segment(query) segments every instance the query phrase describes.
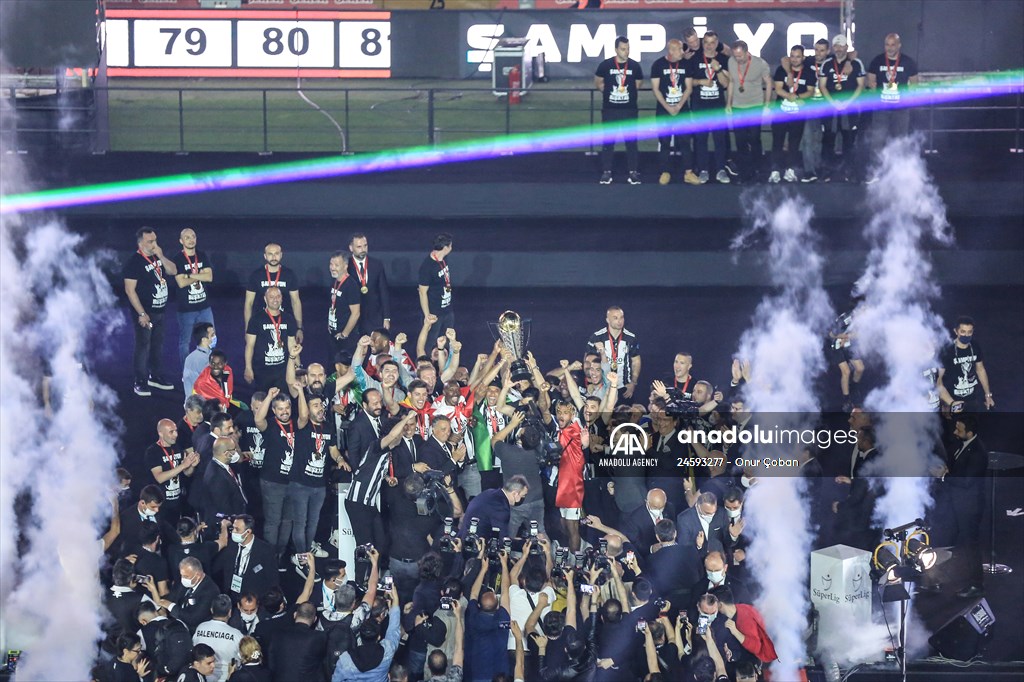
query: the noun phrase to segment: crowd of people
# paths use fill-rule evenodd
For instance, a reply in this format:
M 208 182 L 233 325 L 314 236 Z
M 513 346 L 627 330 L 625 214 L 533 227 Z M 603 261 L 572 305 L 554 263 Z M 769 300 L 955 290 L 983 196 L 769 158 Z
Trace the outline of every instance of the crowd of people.
M 156 438 L 140 457 L 148 478 L 133 482 L 127 468 L 118 471 L 122 494 L 104 543 L 109 555 L 106 634 L 95 678 L 101 682 L 267 680 L 581 680 L 757 680 L 777 656 L 764 619 L 753 604 L 763 588 L 747 568 L 746 495 L 757 473 L 734 464 L 739 448 L 682 444 L 678 433 L 748 427 L 752 416 L 743 401 L 751 364 L 733 359 L 727 387 L 697 377 L 692 353 L 680 350 L 665 373 L 642 365 L 640 339 L 627 328 L 624 309 L 610 305 L 603 326 L 542 366 L 532 353 L 516 354 L 517 316 L 508 314 L 493 346 L 467 355 L 455 327 L 451 234 L 436 235 L 417 275 L 422 322 L 414 341 L 392 325 L 389 284 L 363 233 L 351 236 L 347 251 L 331 254 L 328 310 L 303 310 L 297 275 L 282 263 L 281 245 L 266 244 L 263 264 L 246 280 L 244 350 L 220 348 L 209 300 L 215 274 L 192 229 L 180 231 L 180 252 L 168 258 L 151 228 L 142 228 L 123 270 L 126 297 L 135 319 L 134 390 L 142 398 L 178 385 L 163 372 L 163 335 L 173 288 L 179 290 L 177 309 L 182 363 L 183 416 L 170 415 L 156 423 Z M 870 550 L 879 535 L 872 527 L 873 494 L 863 474 L 878 454 L 872 415 L 857 407 L 859 382 L 872 371 L 857 358 L 855 308 L 840 317 L 822 342 L 842 373 L 856 445 L 801 449 L 797 474 L 806 477 L 818 548 L 842 542 Z M 937 491 L 945 490 L 957 512 L 952 544 L 965 548 L 974 569 L 968 594 L 982 590 L 978 539 L 985 458 L 974 413 L 995 405 L 973 321 L 961 317 L 931 379 L 955 441 L 934 477 Z M 638 470 L 604 457 L 618 451 L 624 422 L 643 429 L 658 464 Z M 304 333 L 322 335 L 330 357 L 309 358 Z M 349 535 L 357 545 L 350 560 L 336 558 Z M 339 529 L 339 503 L 350 523 Z
M 700 37 L 692 27 L 685 30 L 682 39 L 669 39 L 666 54 L 651 65 L 650 87 L 654 100 L 656 120 L 728 121 L 728 127 L 717 125 L 693 134 L 666 130 L 659 137 L 659 183 L 667 186 L 675 177 L 690 185 L 700 185 L 709 182 L 798 182 L 866 180 L 864 173 L 868 152 L 909 133 L 910 112 L 898 104 L 920 78 L 916 61 L 902 53 L 899 34 L 891 33 L 884 38 L 884 50 L 865 65 L 850 48 L 846 35 L 816 41 L 813 46 L 793 45 L 774 69 L 765 59 L 751 54 L 747 42 L 740 40 L 725 45 L 715 31 L 708 29 Z M 629 58 L 629 40 L 621 35 L 615 42 L 615 56 L 601 62 L 595 73 L 594 86 L 602 95 L 602 115 L 605 123 L 620 123 L 638 119 L 644 74 L 642 64 Z M 629 185 L 641 184 L 637 141 L 625 140 Z M 613 157 L 615 141 L 612 137 L 603 144 L 601 185 L 613 183 Z M 829 106 L 825 116 L 804 117 L 801 112 L 808 103 Z M 761 136 L 767 124 L 771 131 L 771 151 L 766 160 Z M 872 110 L 861 110 L 870 101 Z

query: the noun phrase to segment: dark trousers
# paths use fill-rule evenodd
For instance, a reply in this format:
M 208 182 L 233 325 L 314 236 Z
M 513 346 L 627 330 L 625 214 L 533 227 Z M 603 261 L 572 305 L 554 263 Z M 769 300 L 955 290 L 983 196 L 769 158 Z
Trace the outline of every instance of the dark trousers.
M 739 175 L 744 179 L 752 179 L 759 170 L 763 155 L 763 146 L 761 140 L 761 127 L 760 123 L 734 128 L 734 133 L 737 152 L 734 158 L 737 162 Z M 737 114 L 746 110 L 738 109 Z
M 680 133 L 668 133 L 658 137 L 659 147 L 659 172 L 672 172 L 674 166 L 671 156 L 673 151 L 681 155 L 679 167 L 685 170 L 692 170 L 693 166 L 691 146 L 692 135 L 684 135 Z M 667 121 L 673 121 L 682 122 L 684 116 L 689 116 L 684 110 L 675 116 L 668 114 L 659 104 L 656 113 L 656 120 L 663 125 Z
M 638 117 L 638 109 L 603 109 L 602 114 L 603 123 L 610 123 L 624 121 L 636 121 Z M 626 150 L 628 171 L 633 172 L 638 170 L 638 144 L 635 137 L 631 137 L 627 132 L 624 143 Z M 608 138 L 603 144 L 601 154 L 601 165 L 603 173 L 613 169 L 614 149 L 617 136 Z
M 433 311 L 431 313 L 437 316 L 437 320 L 428 332 L 426 347 L 428 354 L 432 348 L 436 348 L 436 339 L 445 334 L 446 330 L 450 328 L 454 328 L 454 310 L 452 305 L 447 308 Z
M 150 376 L 160 376 L 160 371 L 165 329 L 165 316 L 163 311 L 148 313 L 152 327 L 143 327 L 139 325 L 137 316 L 133 312 L 131 322 L 135 332 L 135 342 L 133 362 L 135 382 L 145 386 Z
M 958 500 L 954 493 L 952 508 L 954 512 L 953 522 L 956 529 L 956 534 L 953 544 L 954 550 L 959 556 L 966 571 L 969 586 L 982 587 L 984 576 L 981 546 L 982 522 L 982 511 L 978 503 L 980 500 Z M 982 492 L 981 499 L 985 496 Z
M 698 133 L 694 139 L 694 146 L 696 162 L 696 171 L 706 171 L 713 177 L 719 171 L 724 169 L 729 147 L 728 130 L 714 130 L 709 133 L 703 132 Z M 713 159 L 709 150 L 708 137 L 710 133 L 714 144 Z
M 829 169 L 830 173 L 834 175 L 849 172 L 849 167 L 853 165 L 853 156 L 857 133 L 856 129 L 857 119 L 854 114 L 835 114 L 830 120 L 826 118 L 822 142 L 822 156 Z M 836 156 L 835 147 L 837 133 L 842 135 L 842 161 Z
M 781 171 L 790 168 L 797 168 L 800 164 L 801 154 L 800 150 L 805 124 L 804 120 L 782 121 L 777 120 L 772 123 L 772 170 Z M 788 135 L 788 152 L 785 144 Z
M 382 559 L 387 555 L 388 541 L 382 515 L 376 508 L 346 499 L 345 504 L 352 528 L 354 539 L 357 545 L 372 544 L 381 555 Z

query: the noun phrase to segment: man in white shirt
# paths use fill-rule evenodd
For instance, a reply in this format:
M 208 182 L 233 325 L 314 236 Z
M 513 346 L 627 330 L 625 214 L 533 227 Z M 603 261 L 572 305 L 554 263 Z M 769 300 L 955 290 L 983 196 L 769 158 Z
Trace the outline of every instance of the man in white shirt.
M 193 644 L 206 644 L 212 648 L 216 654 L 216 661 L 213 673 L 207 677 L 208 682 L 226 682 L 229 675 L 229 668 L 231 660 L 240 658 L 239 649 L 239 644 L 243 636 L 241 632 L 228 624 L 232 611 L 232 602 L 229 596 L 221 594 L 214 599 L 211 607 L 212 619 L 202 623 L 197 627 L 193 637 Z

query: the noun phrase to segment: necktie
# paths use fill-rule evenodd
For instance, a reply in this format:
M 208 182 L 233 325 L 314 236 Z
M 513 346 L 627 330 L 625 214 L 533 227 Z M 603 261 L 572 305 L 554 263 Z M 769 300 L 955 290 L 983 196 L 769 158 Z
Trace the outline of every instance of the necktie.
M 380 422 L 379 418 L 375 417 L 371 417 L 371 422 L 375 432 L 375 434 L 379 436 L 380 426 Z

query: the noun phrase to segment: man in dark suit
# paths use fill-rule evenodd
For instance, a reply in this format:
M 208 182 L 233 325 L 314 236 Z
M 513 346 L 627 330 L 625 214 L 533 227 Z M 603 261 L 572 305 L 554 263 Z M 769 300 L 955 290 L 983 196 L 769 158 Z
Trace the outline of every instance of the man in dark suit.
M 362 394 L 362 409 L 353 419 L 351 424 L 346 431 L 346 445 L 349 465 L 354 469 L 358 467 L 369 446 L 381 437 L 381 429 L 383 404 L 380 391 L 373 389 L 367 389 Z
M 428 469 L 438 471 L 456 476 L 461 469 L 459 464 L 464 461 L 466 453 L 465 443 L 460 441 L 456 446 L 449 442 L 452 435 L 451 423 L 448 417 L 443 415 L 434 415 L 431 426 L 431 435 L 426 438 L 422 446 L 417 452 L 418 463 L 425 466 L 424 471 Z
M 160 529 L 160 536 L 163 541 L 169 544 L 177 541 L 177 535 L 174 528 L 164 520 L 160 513 L 165 498 L 161 485 L 151 484 L 143 488 L 138 502 L 122 511 L 119 516 L 120 524 L 120 533 L 110 552 L 115 556 L 123 556 L 136 548 L 140 544 L 143 531 L 147 523 L 156 523 Z
M 841 486 L 839 493 L 840 499 L 832 504 L 837 539 L 840 543 L 868 550 L 875 544 L 878 536 L 871 528 L 871 520 L 876 496 L 872 491 L 866 474 L 872 469 L 871 463 L 879 459 L 881 455 L 876 446 L 876 435 L 873 427 L 869 425 L 858 427 L 857 434 L 858 440 L 851 467 L 852 478 L 841 476 L 836 477 L 835 482 Z
M 739 603 L 750 603 L 751 594 L 745 583 L 740 580 L 730 573 L 730 565 L 723 553 L 719 551 L 712 551 L 705 558 L 703 564 L 703 573 L 691 587 L 691 592 L 693 599 L 698 599 L 706 593 L 717 595 L 718 591 L 727 588 Z
M 696 547 L 701 560 L 711 551 L 725 551 L 731 548 L 732 541 L 728 534 L 730 524 L 724 509 L 719 508 L 715 494 L 706 492 L 699 495 L 693 507 L 683 511 L 675 518 L 679 543 Z
M 420 452 L 426 442 L 418 435 L 416 422 L 411 422 L 404 427 L 401 441 L 392 449 L 392 464 L 395 478 L 397 478 L 400 485 L 414 470 L 414 465 L 420 462 Z M 421 465 L 418 469 L 424 469 Z
M 325 680 L 323 666 L 327 651 L 326 633 L 314 629 L 317 619 L 316 607 L 309 601 L 295 607 L 294 622 L 285 627 L 275 636 L 273 649 L 269 659 L 271 676 L 276 680 L 307 680 L 311 682 L 321 682 Z
M 626 536 L 639 550 L 645 556 L 650 554 L 651 546 L 659 541 L 656 536 L 656 524 L 663 519 L 674 520 L 676 515 L 674 506 L 667 501 L 666 493 L 661 488 L 652 488 L 647 494 L 645 503 L 630 511 L 621 518 L 619 528 Z M 673 521 L 673 536 L 675 533 L 675 525 Z
M 948 457 L 947 464 L 932 472 L 940 479 L 941 489 L 949 501 L 955 526 L 955 534 L 952 545 L 962 555 L 967 566 L 969 579 L 968 586 L 957 593 L 960 598 L 975 598 L 983 595 L 983 573 L 980 543 L 980 531 L 985 490 L 985 479 L 988 463 L 988 452 L 978 435 L 977 419 L 971 414 L 960 414 L 955 418 L 953 435 L 960 444 Z
M 225 549 L 219 553 L 214 565 L 214 572 L 218 579 L 218 583 L 222 592 L 229 595 L 235 603 L 246 593 L 257 595 L 265 594 L 270 588 L 279 585 L 278 563 L 274 548 L 265 541 L 254 536 L 254 520 L 251 516 L 243 514 L 234 518 L 231 527 L 231 541 Z
M 213 446 L 213 460 L 206 470 L 203 480 L 203 488 L 202 515 L 208 529 L 219 529 L 220 523 L 217 514 L 232 516 L 247 513 L 247 500 L 242 488 L 241 477 L 231 468 L 232 460 L 236 462 L 240 459 L 236 441 L 229 437 L 218 437 Z
M 109 591 L 104 596 L 104 604 L 114 619 L 104 629 L 106 633 L 108 643 L 112 643 L 121 635 L 125 633 L 134 633 L 138 628 L 138 624 L 135 620 L 135 610 L 143 598 L 143 594 L 135 590 L 135 570 L 132 562 L 126 559 L 119 559 L 114 565 L 112 572 L 113 584 Z
M 390 296 L 384 267 L 380 260 L 368 257 L 368 240 L 363 233 L 354 233 L 350 240 L 349 249 L 352 255 L 348 264 L 348 272 L 359 284 L 361 295 L 358 329 L 360 335 L 369 335 L 372 330 L 381 327 L 390 330 L 391 326 Z
M 676 543 L 677 532 L 674 522 L 667 518 L 658 521 L 655 527 L 657 550 L 647 558 L 647 575 L 653 584 L 658 595 L 671 601 L 674 608 L 688 608 L 695 598 L 691 593 L 691 588 L 699 579 L 701 566 L 696 547 L 692 545 L 681 545 Z
M 194 557 L 187 557 L 179 564 L 180 585 L 165 598 L 161 598 L 154 584 L 147 584 L 154 602 L 166 609 L 172 617 L 184 622 L 193 634 L 198 625 L 210 618 L 212 602 L 220 593 L 214 581 L 204 573 L 201 562 Z

